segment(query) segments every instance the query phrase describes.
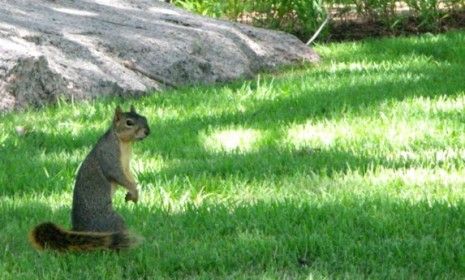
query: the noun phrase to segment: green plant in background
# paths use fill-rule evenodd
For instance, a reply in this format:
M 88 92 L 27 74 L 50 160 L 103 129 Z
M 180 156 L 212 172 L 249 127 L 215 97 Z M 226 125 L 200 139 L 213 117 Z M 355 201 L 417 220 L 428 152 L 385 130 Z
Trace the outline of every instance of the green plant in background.
M 325 19 L 326 15 L 322 0 L 309 1 L 305 0 L 288 1 L 278 0 L 269 0 L 267 1 L 253 1 L 248 11 L 252 16 L 252 23 L 258 26 L 281 30 L 292 33 L 302 38 L 304 38 L 316 30 L 321 22 Z
M 434 30 L 438 29 L 438 25 L 440 18 L 447 15 L 448 10 L 441 11 L 439 8 L 440 2 L 437 0 L 406 0 L 409 7 L 411 7 L 415 14 L 415 15 L 419 17 L 420 21 L 418 28 L 429 30 Z
M 224 4 L 228 4 L 223 1 L 198 0 L 195 1 L 189 0 L 174 0 L 173 3 L 187 10 L 195 12 L 199 14 L 219 18 L 226 14 L 229 9 Z
M 223 0 L 219 1 L 207 0 L 175 0 L 174 3 L 191 11 L 205 15 L 249 23 L 256 26 L 285 31 L 294 34 L 303 40 L 308 39 L 324 20 L 328 12 L 335 8 L 346 13 L 354 13 L 357 18 L 371 22 L 380 22 L 380 28 L 391 30 L 401 29 L 407 22 L 409 16 L 416 16 L 419 20 L 414 23 L 419 30 L 428 31 L 438 31 L 440 27 L 440 22 L 452 12 L 464 8 L 465 0 L 406 0 L 402 2 L 391 0 L 265 0 L 261 1 L 243 0 Z M 410 14 L 399 10 L 399 5 L 410 10 Z M 330 33 L 329 25 L 321 38 Z
M 227 18 L 232 20 L 250 23 L 256 26 L 281 30 L 292 33 L 302 38 L 309 36 L 314 32 L 325 18 L 326 14 L 325 6 L 322 0 L 313 0 L 315 1 L 301 0 L 288 1 L 284 0 L 267 0 L 261 1 L 239 0 L 226 0 L 222 1 L 204 0 L 175 0 L 173 3 L 186 9 L 201 14 L 221 18 Z
M 395 2 L 393 1 L 379 0 L 364 0 L 363 5 L 362 14 L 367 18 L 374 21 L 385 18 L 385 19 L 390 18 L 395 15 Z

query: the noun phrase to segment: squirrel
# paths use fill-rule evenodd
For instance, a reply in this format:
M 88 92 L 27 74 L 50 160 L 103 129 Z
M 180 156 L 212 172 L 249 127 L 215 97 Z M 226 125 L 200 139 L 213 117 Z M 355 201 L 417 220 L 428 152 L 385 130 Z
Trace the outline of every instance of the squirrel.
M 129 112 L 122 112 L 121 106 L 117 106 L 111 126 L 100 139 L 84 160 L 78 171 L 74 188 L 71 214 L 72 230 L 66 230 L 50 222 L 46 222 L 38 225 L 29 232 L 29 239 L 32 245 L 38 250 L 51 249 L 61 251 L 88 251 L 98 249 L 104 249 L 117 250 L 129 248 L 138 243 L 138 238 L 129 234 L 123 219 L 112 207 L 112 197 L 118 184 L 128 190 L 124 201 L 138 202 L 139 196 L 136 182 L 130 171 L 130 162 L 133 142 L 142 140 L 149 135 L 150 131 L 146 117 L 139 115 L 132 105 Z

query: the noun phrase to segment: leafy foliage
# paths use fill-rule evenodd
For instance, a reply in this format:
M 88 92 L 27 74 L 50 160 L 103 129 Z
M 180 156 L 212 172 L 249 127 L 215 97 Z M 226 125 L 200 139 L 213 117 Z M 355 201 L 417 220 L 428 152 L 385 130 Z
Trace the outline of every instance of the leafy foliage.
M 279 0 L 251 1 L 245 0 L 230 0 L 224 1 L 202 0 L 175 0 L 174 3 L 189 10 L 205 15 L 217 17 L 223 17 L 234 20 L 250 23 L 257 26 L 281 30 L 296 34 L 302 37 L 307 36 L 317 29 L 319 25 L 326 17 L 326 12 L 323 4 L 323 0 L 316 0 L 312 1 L 304 0 L 295 0 L 291 1 Z
M 386 28 L 391 30 L 401 28 L 411 16 L 418 18 L 415 22 L 417 29 L 425 31 L 439 31 L 441 21 L 447 18 L 449 14 L 464 7 L 465 0 L 447 0 L 443 1 L 433 0 L 406 0 L 402 2 L 391 0 L 267 0 L 260 1 L 242 0 L 224 0 L 220 1 L 208 0 L 175 0 L 174 3 L 189 10 L 209 16 L 222 17 L 242 22 L 250 23 L 257 26 L 281 30 L 292 33 L 303 39 L 308 39 L 325 19 L 328 12 L 334 12 L 333 16 L 343 21 L 354 16 L 372 22 L 381 22 Z M 331 32 L 327 28 L 326 35 Z M 406 9 L 411 12 L 405 13 Z

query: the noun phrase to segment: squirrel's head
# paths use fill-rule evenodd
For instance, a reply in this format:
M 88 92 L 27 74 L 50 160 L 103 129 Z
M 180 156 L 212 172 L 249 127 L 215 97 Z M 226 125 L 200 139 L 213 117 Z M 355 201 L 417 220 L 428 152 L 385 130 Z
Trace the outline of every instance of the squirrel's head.
M 113 120 L 113 126 L 119 139 L 124 142 L 131 142 L 141 140 L 148 136 L 150 133 L 150 129 L 146 117 L 138 114 L 132 105 L 129 112 L 123 112 L 120 106 L 117 106 Z

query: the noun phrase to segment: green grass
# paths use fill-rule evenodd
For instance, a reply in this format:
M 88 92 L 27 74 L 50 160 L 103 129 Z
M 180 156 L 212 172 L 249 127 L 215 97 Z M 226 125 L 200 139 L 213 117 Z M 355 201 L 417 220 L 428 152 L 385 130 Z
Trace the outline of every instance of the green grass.
M 125 218 L 130 228 L 146 238 L 139 248 L 119 253 L 63 254 L 35 252 L 28 243 L 26 236 L 29 229 L 39 222 L 49 220 L 68 228 L 72 189 L 76 170 L 88 151 L 108 126 L 118 99 L 75 104 L 61 104 L 40 110 L 4 115 L 0 122 L 0 245 L 0 279 L 186 279 L 294 279 L 357 278 L 394 279 L 417 278 L 463 279 L 465 275 L 465 109 L 465 32 L 454 32 L 442 35 L 378 40 L 317 46 L 324 61 L 319 65 L 287 70 L 253 80 L 212 87 L 194 87 L 158 94 L 123 104 L 127 109 L 132 102 L 149 119 L 153 135 L 136 145 L 133 166 L 142 190 L 140 204 L 124 203 L 124 191 L 116 194 L 116 208 Z M 15 126 L 26 126 L 31 133 L 22 137 L 15 133 Z

